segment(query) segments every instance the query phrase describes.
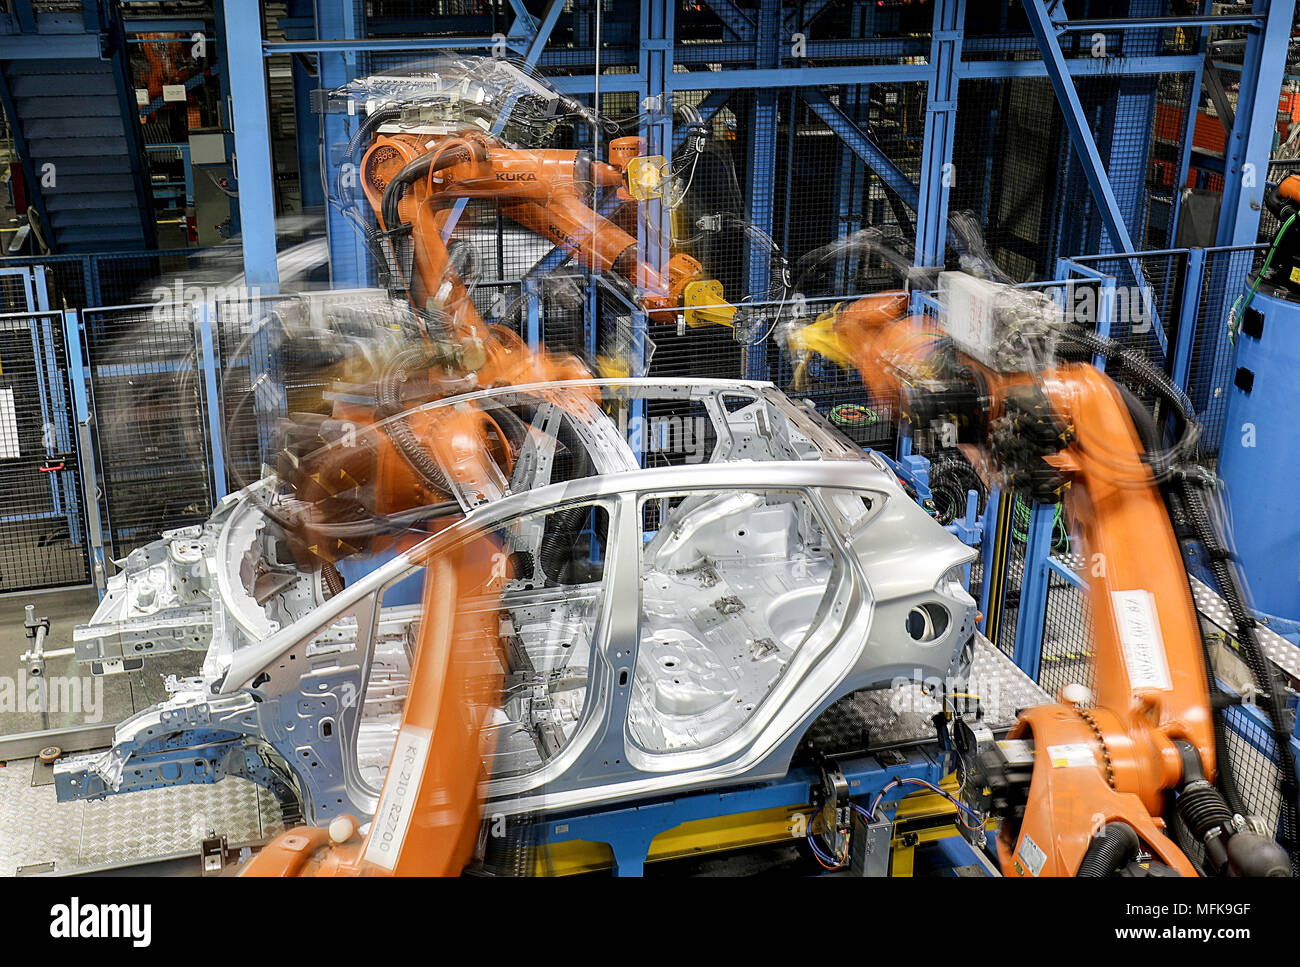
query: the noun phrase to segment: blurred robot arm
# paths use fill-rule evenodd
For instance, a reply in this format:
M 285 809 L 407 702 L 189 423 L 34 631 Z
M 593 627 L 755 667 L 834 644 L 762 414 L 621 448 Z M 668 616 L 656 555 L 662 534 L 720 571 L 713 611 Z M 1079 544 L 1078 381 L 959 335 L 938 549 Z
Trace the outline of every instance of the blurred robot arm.
M 894 397 L 916 433 L 939 421 L 953 425 L 962 441 L 980 446 L 1008 490 L 1040 502 L 1066 501 L 1090 563 L 1087 582 L 1094 629 L 1095 689 L 1064 689 L 1059 703 L 1025 710 L 1009 744 L 978 737 L 960 721 L 956 726 L 977 798 L 989 792 L 1001 825 L 999 848 L 1006 875 L 1131 875 L 1141 850 L 1151 867 L 1179 874 L 1289 875 L 1288 853 L 1259 825 L 1237 815 L 1215 782 L 1222 762 L 1212 712 L 1206 655 L 1172 516 L 1203 517 L 1195 487 L 1177 492 L 1177 482 L 1195 476 L 1186 465 L 1197 431 L 1183 394 L 1143 362 L 1075 326 L 1065 325 L 1042 298 L 966 275 L 952 281 L 943 331 L 925 316 L 909 315 L 905 292 L 869 296 L 827 315 L 813 332 L 787 332 L 787 347 L 853 364 L 874 395 Z M 1058 338 L 1110 356 L 1165 397 L 1184 424 L 1184 437 L 1167 451 L 1156 451 L 1134 420 L 1140 410 L 1110 377 L 1090 364 L 1056 360 Z M 1171 836 L 1174 821 L 1205 854 L 1196 864 Z M 989 319 L 987 328 L 954 314 Z

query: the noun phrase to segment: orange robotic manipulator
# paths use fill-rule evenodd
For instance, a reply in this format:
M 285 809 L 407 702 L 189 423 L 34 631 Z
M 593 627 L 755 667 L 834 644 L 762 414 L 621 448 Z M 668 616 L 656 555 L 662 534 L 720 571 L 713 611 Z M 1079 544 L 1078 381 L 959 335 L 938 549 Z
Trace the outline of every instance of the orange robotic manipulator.
M 590 377 L 581 361 L 525 346 L 513 331 L 483 321 L 452 261 L 443 234 L 457 199 L 491 199 L 511 219 L 569 252 L 589 268 L 616 273 L 636 287 L 640 303 L 653 321 L 672 322 L 686 285 L 702 276 L 701 264 L 683 253 L 672 256 L 665 279 L 637 257 L 636 238 L 586 205 L 583 193 L 592 185 L 620 187 L 627 163 L 644 152 L 642 140 L 628 137 L 611 143 L 612 166 L 575 151 L 513 148 L 482 132 L 429 138 L 400 133 L 377 136 L 361 161 L 362 186 L 388 240 L 406 297 L 421 314 L 428 354 L 412 349 L 414 357 L 437 357 L 436 344 L 457 347 L 458 360 L 445 359 L 426 372 L 412 373 L 416 396 L 444 395 L 438 386 L 493 386 Z M 364 838 L 346 817 L 325 828 L 302 827 L 280 835 L 241 869 L 244 875 L 435 875 L 460 873 L 471 858 L 481 819 L 478 792 L 482 775 L 484 722 L 500 696 L 500 641 L 481 616 L 467 616 L 454 606 L 458 600 L 494 592 L 490 563 L 498 549 L 485 537 L 457 551 L 455 562 L 440 556 L 426 562 L 423 613 L 400 735 L 375 818 Z M 290 483 L 318 517 L 342 495 L 320 481 L 336 478 L 366 486 L 370 513 L 390 513 L 447 499 L 410 455 L 411 439 L 400 440 L 365 407 L 335 405 L 335 416 L 357 426 L 378 427 L 373 448 L 322 448 L 296 464 Z M 477 477 L 492 475 L 491 462 L 508 476 L 510 455 L 492 421 L 470 405 L 431 423 L 429 413 L 416 412 L 400 421 L 461 485 L 473 488 Z M 331 575 L 334 558 L 305 519 L 298 541 Z M 410 274 L 401 272 L 402 238 L 410 233 Z M 392 824 L 402 824 L 401 849 L 390 850 Z M 418 533 L 398 541 L 407 549 L 418 541 Z
M 500 213 L 569 253 L 589 269 L 615 273 L 636 287 L 641 304 L 656 322 L 672 322 L 686 286 L 704 274 L 700 263 L 683 252 L 670 257 L 665 278 L 638 256 L 638 239 L 588 206 L 584 195 L 593 188 L 616 188 L 626 203 L 632 200 L 623 186 L 627 166 L 644 148 L 644 141 L 636 137 L 616 139 L 610 146 L 611 164 L 592 159 L 585 151 L 514 148 L 481 131 L 468 131 L 461 135 L 433 138 L 401 133 L 377 136 L 360 163 L 361 183 L 383 231 L 392 237 L 409 227 L 413 243 L 413 268 L 410 279 L 401 279 L 416 309 L 435 308 L 450 316 L 454 334 L 474 337 L 477 316 L 462 280 L 449 264 L 444 232 L 458 199 L 482 199 L 497 202 Z
M 834 325 L 841 346 L 875 395 L 908 397 L 911 386 L 925 383 L 930 389 L 915 399 L 933 415 L 957 418 L 985 446 L 1010 487 L 1041 500 L 1065 499 L 1085 552 L 1094 637 L 1094 695 L 1064 689 L 1057 703 L 1025 709 L 1010 737 L 1032 743 L 1032 755 L 1013 763 L 1006 743 L 977 743 L 969 731 L 964 742 L 977 787 L 987 787 L 1000 820 L 999 850 L 1003 871 L 1009 876 L 1148 874 L 1195 875 L 1200 872 L 1172 836 L 1171 821 L 1181 821 L 1191 839 L 1204 849 L 1203 872 L 1239 875 L 1290 875 L 1287 851 L 1261 829 L 1248 827 L 1227 806 L 1214 784 L 1219 766 L 1204 648 L 1179 546 L 1142 434 L 1118 385 L 1091 364 L 1059 363 L 1038 374 L 995 372 L 966 355 L 937 352 L 946 341 L 920 318 L 908 316 L 906 295 L 889 294 L 862 299 L 839 314 Z M 971 389 L 950 406 L 934 388 L 942 370 Z M 1152 861 L 1135 864 L 1139 849 Z
M 876 395 L 900 395 L 903 410 L 917 423 L 938 412 L 964 423 L 987 448 L 1009 487 L 1041 499 L 1064 496 L 1087 555 L 1095 641 L 1094 696 L 1063 692 L 1056 703 L 1026 709 L 1007 742 L 985 741 L 957 720 L 953 730 L 970 788 L 985 796 L 1000 822 L 998 848 L 1006 876 L 1196 875 L 1200 873 L 1284 876 L 1292 872 L 1289 853 L 1263 829 L 1230 809 L 1216 784 L 1222 765 L 1200 630 L 1170 516 L 1149 449 L 1122 392 L 1104 373 L 1085 363 L 1056 363 L 1039 374 L 995 372 L 963 354 L 940 352 L 945 340 L 906 312 L 906 296 L 893 294 L 862 299 L 837 315 L 834 328 L 846 355 Z M 489 588 L 488 563 L 494 550 L 486 538 L 448 558 L 428 561 L 420 639 L 402 731 L 377 814 L 364 836 L 344 817 L 326 829 L 304 828 L 280 835 L 243 868 L 248 875 L 456 874 L 470 861 L 481 818 L 477 794 L 483 752 L 481 724 L 499 686 L 482 669 L 494 667 L 494 630 L 454 608 L 456 598 Z M 386 857 L 383 840 L 392 823 L 409 824 L 400 851 Z M 1174 823 L 1204 854 L 1195 862 L 1175 839 Z M 1016 759 L 1017 739 L 1032 753 Z M 1285 806 L 1282 840 L 1289 839 Z M 965 390 L 945 395 L 955 381 Z

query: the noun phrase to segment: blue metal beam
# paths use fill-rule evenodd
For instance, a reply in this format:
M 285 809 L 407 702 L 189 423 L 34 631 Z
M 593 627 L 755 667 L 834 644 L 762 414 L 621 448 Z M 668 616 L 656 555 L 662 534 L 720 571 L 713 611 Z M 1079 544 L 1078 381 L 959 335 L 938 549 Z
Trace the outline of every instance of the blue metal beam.
M 919 81 L 927 80 L 932 70 L 926 65 L 856 65 L 839 67 L 765 68 L 719 71 L 675 72 L 669 80 L 668 90 L 730 90 L 869 83 Z
M 1247 25 L 1256 27 L 1262 18 L 1258 14 L 1243 16 L 1219 15 L 1139 16 L 1117 19 L 1085 19 L 1057 21 L 1053 24 L 1060 32 L 1073 32 L 1094 31 L 1098 32 L 1149 29 L 1185 29 L 1198 26 L 1213 27 Z
M 276 252 L 274 183 L 270 152 L 271 141 L 267 97 L 266 69 L 261 54 L 261 8 L 257 0 L 224 0 L 224 33 L 235 137 L 236 178 L 238 187 L 245 284 L 266 294 L 277 293 L 279 285 Z
M 652 843 L 657 835 L 686 823 L 785 807 L 804 807 L 820 781 L 818 771 L 797 766 L 780 779 L 590 812 L 556 814 L 532 825 L 537 842 L 545 844 L 582 840 L 610 845 L 615 876 L 641 876 Z M 933 783 L 941 779 L 948 767 L 945 755 L 932 744 L 928 747 L 906 749 L 900 760 L 886 766 L 877 755 L 844 759 L 839 762 L 851 798 L 869 801 L 898 778 L 921 778 Z M 881 814 L 888 818 L 908 792 L 904 786 L 881 801 Z
M 210 462 L 212 473 L 213 505 L 225 497 L 228 491 L 227 485 L 224 434 L 224 416 L 220 402 L 220 361 L 218 357 L 216 334 L 214 324 L 215 306 L 206 300 L 197 304 L 198 322 L 199 364 L 202 370 L 209 432 Z
M 548 4 L 541 21 L 534 32 L 525 52 L 525 61 L 530 67 L 536 64 L 552 33 L 565 4 L 552 0 Z
M 1255 243 L 1278 114 L 1278 99 L 1289 46 L 1296 0 L 1255 0 L 1253 12 L 1266 14 L 1264 25 L 1250 28 L 1242 68 L 1243 82 L 1240 86 L 1233 128 L 1225 146 L 1224 190 L 1215 245 L 1246 245 Z M 1253 77 L 1253 84 L 1245 81 Z
M 314 53 L 394 52 L 489 48 L 498 42 L 493 36 L 476 37 L 400 38 L 378 39 L 313 39 L 269 42 L 262 45 L 264 56 L 269 57 L 277 54 Z M 522 44 L 507 37 L 506 45 L 522 51 Z
M 101 55 L 99 34 L 50 34 L 44 35 L 22 34 L 16 35 L 0 36 L 0 60 L 49 59 L 69 60 L 84 59 L 98 59 Z
M 962 33 L 965 21 L 966 0 L 935 0 L 930 63 L 934 72 L 928 84 L 926 121 L 921 169 L 922 175 L 917 205 L 915 265 L 932 266 L 944 264 L 949 191 L 953 175 L 952 164 L 955 140 L 958 82 L 953 69 L 961 60 Z
M 326 225 L 330 257 L 330 275 L 332 283 L 338 288 L 351 288 L 366 285 L 369 280 L 371 255 L 356 226 L 345 216 L 340 208 L 326 202 Z M 319 36 L 344 37 L 359 36 L 362 28 L 356 23 L 352 0 L 315 0 L 316 29 Z M 335 174 L 346 159 L 331 157 L 330 153 L 349 141 L 349 124 L 359 124 L 361 119 L 342 114 L 325 113 L 318 122 L 323 138 L 325 154 L 324 166 L 327 182 L 325 189 L 327 199 L 333 189 Z M 341 88 L 352 80 L 357 65 L 354 53 L 341 53 L 320 54 L 317 59 L 319 88 L 327 91 Z
M 1049 579 L 1049 562 L 1055 519 L 1056 505 L 1035 503 L 1032 507 L 1024 560 L 1014 643 L 1013 660 L 1031 679 L 1038 681 L 1042 649 L 1046 601 Z
M 883 150 L 819 90 L 809 89 L 801 92 L 806 103 L 871 169 L 915 211 L 919 207 L 919 190 L 902 171 L 898 169 Z
M 900 59 L 926 56 L 931 48 L 932 40 L 917 38 L 856 36 L 831 39 L 807 39 L 807 60 L 856 61 L 879 58 Z M 1046 76 L 1038 60 L 1007 60 L 1014 54 L 1036 54 L 1038 49 L 1032 36 L 1008 36 L 999 34 L 995 37 L 964 37 L 963 48 L 973 54 L 997 54 L 998 58 L 970 62 L 965 66 L 971 71 L 1012 73 L 1037 66 L 1037 76 Z M 1109 58 L 1076 57 L 1068 59 L 1073 74 L 1145 73 L 1191 69 L 1194 58 L 1189 55 L 1161 55 L 1145 57 L 1123 53 Z M 751 64 L 756 60 L 758 45 L 752 39 L 678 44 L 675 53 L 676 63 Z M 562 66 L 579 70 L 590 70 L 593 58 L 590 50 L 566 48 L 543 54 L 540 63 L 545 66 Z M 627 49 L 602 50 L 602 64 L 630 66 L 637 62 L 634 46 Z M 1241 66 L 1224 64 L 1225 68 L 1239 71 Z
M 754 95 L 749 121 L 750 161 L 747 221 L 763 235 L 771 238 L 774 217 L 776 169 L 776 147 L 779 114 L 776 91 L 763 89 Z M 760 0 L 755 35 L 760 44 L 759 68 L 779 72 L 780 52 L 778 31 L 781 20 L 780 0 Z M 771 250 L 748 234 L 746 240 L 746 294 L 752 301 L 767 300 L 771 283 Z M 745 377 L 751 379 L 768 379 L 767 339 L 750 339 L 746 347 L 744 366 Z M 759 323 L 766 330 L 765 319 Z
M 666 86 L 667 91 L 736 90 L 910 82 L 929 82 L 934 69 L 926 64 L 866 64 L 844 66 L 673 72 Z M 1203 60 L 1199 55 L 1163 55 L 1154 57 L 1066 58 L 1064 62 L 1070 77 L 1106 76 L 1111 77 L 1168 73 L 1194 73 Z M 987 79 L 1048 76 L 1047 68 L 1041 60 L 1005 60 L 1001 61 L 961 61 L 954 64 L 953 72 L 958 79 Z M 690 45 L 676 49 L 675 63 L 731 61 L 719 50 L 711 50 L 708 45 Z M 570 94 L 591 93 L 594 80 L 590 74 L 556 75 L 547 79 L 560 90 Z M 642 86 L 638 73 L 603 74 L 600 83 L 602 91 L 636 92 Z M 969 43 L 963 39 L 963 49 L 969 49 Z
M 1140 74 L 1193 73 L 1202 57 L 1198 55 L 1158 55 L 1154 56 L 1120 56 L 1105 58 L 1082 57 L 1062 58 L 1066 73 L 1071 77 L 1088 76 L 1122 76 Z M 1041 60 L 1021 60 L 962 62 L 956 70 L 960 78 L 1044 77 L 1051 76 L 1046 63 Z M 963 45 L 970 48 L 969 41 Z

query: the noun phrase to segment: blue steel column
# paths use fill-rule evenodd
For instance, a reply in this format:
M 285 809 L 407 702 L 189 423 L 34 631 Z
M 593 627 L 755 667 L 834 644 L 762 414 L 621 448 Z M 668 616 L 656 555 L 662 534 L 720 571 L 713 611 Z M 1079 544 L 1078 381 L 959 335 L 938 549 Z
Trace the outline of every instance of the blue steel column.
M 100 598 L 104 595 L 107 574 L 103 536 L 104 528 L 100 513 L 98 477 L 96 470 L 96 453 L 90 428 L 91 412 L 87 374 L 84 366 L 81 324 L 77 312 L 66 309 L 62 314 L 68 381 L 76 430 L 76 450 L 81 476 L 80 485 L 86 524 L 86 536 L 93 580 Z
M 1225 146 L 1224 187 L 1216 243 L 1221 246 L 1249 245 L 1256 241 L 1270 154 L 1276 129 L 1279 93 L 1289 47 L 1295 0 L 1256 0 L 1253 9 L 1258 14 L 1267 14 L 1263 25 L 1249 26 L 1234 124 Z
M 670 161 L 674 143 L 672 118 L 674 108 L 667 82 L 672 69 L 675 21 L 673 0 L 641 0 L 641 33 L 639 65 L 642 82 L 639 93 L 643 101 L 662 95 L 664 99 L 663 112 L 646 111 L 637 133 L 646 140 L 648 156 L 661 155 Z M 670 256 L 671 232 L 671 211 L 657 198 L 644 203 L 645 219 L 639 223 L 638 240 L 638 254 L 657 274 L 665 270 Z M 648 236 L 645 230 L 654 225 L 653 236 Z
M 673 49 L 675 38 L 675 0 L 642 0 L 640 12 L 640 51 L 638 61 L 641 86 L 638 92 L 644 105 L 648 98 L 663 97 L 663 110 L 657 113 L 647 109 L 637 134 L 645 139 L 647 156 L 661 155 L 670 162 L 674 148 L 673 114 L 674 106 L 668 82 L 673 70 Z M 638 257 L 666 282 L 672 235 L 671 212 L 660 198 L 645 201 L 643 218 L 638 219 L 637 251 Z M 643 376 L 646 372 L 645 352 L 648 320 L 644 313 L 631 310 L 631 376 Z M 633 435 L 637 443 L 637 459 L 642 460 L 648 437 L 645 400 L 637 400 L 632 403 L 630 417 L 636 429 Z
M 196 305 L 200 355 L 199 360 L 203 378 L 212 476 L 214 507 L 228 492 L 224 437 L 224 425 L 225 415 L 222 411 L 220 384 L 220 361 L 218 357 L 214 326 L 216 316 L 215 305 L 205 300 Z
M 981 562 L 981 590 L 978 604 L 980 617 L 978 624 L 979 630 L 987 636 L 990 596 L 995 558 L 996 524 L 1001 498 L 1000 488 L 995 484 L 990 487 L 982 523 Z
M 1056 505 L 1035 503 L 1032 507 L 1023 567 L 1013 655 L 1013 660 L 1029 677 L 1037 681 L 1039 676 L 1049 575 L 1048 559 L 1050 555 L 1056 510 Z
M 949 193 L 951 184 L 959 82 L 954 72 L 955 65 L 960 62 L 966 0 L 935 0 L 932 42 L 930 61 L 934 72 L 927 89 L 927 108 L 920 187 L 917 208 L 915 264 L 919 266 L 942 265 L 944 261 Z
M 1182 302 L 1178 317 L 1172 374 L 1173 383 L 1186 391 L 1190 390 L 1188 384 L 1192 350 L 1199 310 L 1205 269 L 1205 249 L 1197 247 L 1189 250 L 1185 270 Z
M 332 283 L 339 288 L 361 287 L 370 282 L 370 255 L 358 231 L 335 205 L 326 204 L 326 222 Z M 315 0 L 317 40 L 357 39 L 360 35 L 351 0 Z M 339 169 L 344 159 L 332 156 L 337 146 L 345 145 L 350 137 L 349 124 L 360 124 L 361 118 L 339 113 L 323 113 L 320 124 L 325 153 L 324 168 L 327 192 L 333 191 Z M 317 55 L 319 85 L 324 91 L 342 87 L 354 78 L 356 70 L 356 52 L 322 51 Z
M 1279 94 L 1288 52 L 1296 0 L 1256 0 L 1253 11 L 1267 15 L 1263 26 L 1249 26 L 1234 122 L 1225 145 L 1224 184 L 1216 241 L 1219 246 L 1249 246 L 1256 242 L 1270 155 L 1276 127 Z M 1208 270 L 1203 317 L 1213 323 L 1224 319 L 1233 300 L 1245 284 L 1251 266 L 1245 259 L 1216 254 Z M 1192 402 L 1200 405 L 1203 393 L 1231 387 L 1236 355 L 1235 347 L 1223 345 L 1227 337 L 1226 326 L 1214 324 L 1213 373 Z
M 776 172 L 776 144 L 778 125 L 778 101 L 775 89 L 755 90 L 750 125 L 750 187 L 747 215 L 750 224 L 769 237 L 773 227 Z M 780 0 L 760 0 L 755 33 L 759 69 L 775 69 L 780 66 L 781 22 Z M 752 238 L 747 238 L 746 294 L 754 301 L 766 301 L 770 287 L 770 249 Z M 744 365 L 745 378 L 768 379 L 766 340 L 759 338 L 766 334 L 767 323 L 761 319 L 749 334 Z
M 224 19 L 227 65 L 232 101 L 232 123 L 235 133 L 235 159 L 246 287 L 259 289 L 264 295 L 278 292 L 275 227 L 275 199 L 271 157 L 266 75 L 262 49 L 261 7 L 257 0 L 224 0 Z
M 299 186 L 302 207 L 305 211 L 326 205 L 322 176 L 320 148 L 317 138 L 318 125 L 310 107 L 310 93 L 315 82 L 300 57 L 291 55 L 296 122 Z M 301 24 L 301 35 L 295 31 L 289 33 L 291 40 L 310 35 L 308 26 L 313 20 L 312 0 L 290 0 L 289 13 L 291 19 Z

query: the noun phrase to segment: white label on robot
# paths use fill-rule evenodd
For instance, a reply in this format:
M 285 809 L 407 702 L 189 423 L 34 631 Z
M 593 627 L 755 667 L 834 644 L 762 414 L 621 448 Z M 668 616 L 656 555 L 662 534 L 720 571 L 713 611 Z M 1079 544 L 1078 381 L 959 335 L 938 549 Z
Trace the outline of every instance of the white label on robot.
M 1033 763 L 1035 750 L 1032 742 L 1022 739 L 1007 739 L 996 742 L 1009 762 L 1016 763 Z
M 1046 861 L 1046 855 L 1027 832 L 1022 838 L 1018 854 L 1019 858 L 1025 865 L 1030 874 L 1036 877 L 1041 873 Z
M 176 85 L 164 85 L 162 90 L 164 102 L 186 102 L 188 95 L 187 89 L 183 83 Z
M 1153 595 L 1149 591 L 1138 589 L 1111 592 L 1120 641 L 1132 689 L 1137 690 L 1149 689 L 1172 690 L 1172 685 Z
M 1067 768 L 1089 766 L 1094 766 L 1096 762 L 1092 747 L 1084 742 L 1047 746 L 1047 754 L 1053 768 Z
M 364 859 L 390 871 L 395 869 L 417 800 L 430 745 L 431 731 L 421 727 L 407 725 L 402 728 L 395 745 L 390 768 L 378 808 L 373 819 Z

